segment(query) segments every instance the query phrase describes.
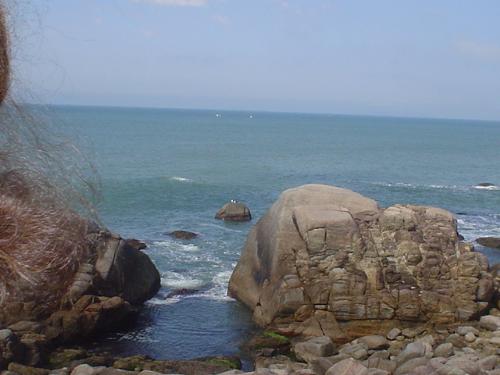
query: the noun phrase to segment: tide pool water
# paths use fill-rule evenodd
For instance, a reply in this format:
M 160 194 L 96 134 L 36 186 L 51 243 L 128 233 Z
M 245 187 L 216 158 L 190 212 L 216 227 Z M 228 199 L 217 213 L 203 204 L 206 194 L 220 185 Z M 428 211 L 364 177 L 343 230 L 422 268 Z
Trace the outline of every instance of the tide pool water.
M 226 296 L 227 283 L 240 254 L 248 231 L 285 189 L 308 183 L 323 183 L 348 188 L 375 199 L 383 206 L 400 203 L 440 206 L 456 214 L 460 233 L 470 242 L 479 236 L 500 236 L 500 123 L 472 121 L 246 112 L 223 112 L 203 110 L 181 110 L 58 106 L 47 109 L 54 123 L 72 137 L 77 135 L 83 149 L 93 155 L 103 184 L 103 200 L 99 207 L 103 222 L 112 230 L 124 236 L 144 240 L 148 246 L 147 251 L 162 274 L 162 289 L 156 297 L 147 303 L 135 327 L 101 339 L 96 345 L 121 354 L 143 353 L 160 358 L 189 358 L 220 354 L 238 354 L 240 345 L 253 329 L 250 313 L 241 305 Z M 244 202 L 251 208 L 254 219 L 251 223 L 225 223 L 214 219 L 215 212 L 231 198 Z M 165 234 L 174 230 L 189 230 L 199 234 L 198 238 L 188 241 L 174 240 Z M 194 290 L 192 294 L 167 298 L 170 291 L 184 288 Z M 479 247 L 495 263 L 500 261 L 500 252 Z M 494 184 L 487 187 L 477 185 L 485 182 Z

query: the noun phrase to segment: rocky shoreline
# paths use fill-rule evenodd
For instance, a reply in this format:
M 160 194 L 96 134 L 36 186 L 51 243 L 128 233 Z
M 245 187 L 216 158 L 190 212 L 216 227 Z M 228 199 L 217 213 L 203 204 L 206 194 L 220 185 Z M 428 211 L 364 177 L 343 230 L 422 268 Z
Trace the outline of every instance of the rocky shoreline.
M 183 374 L 328 375 L 445 374 L 500 375 L 500 343 L 499 266 L 490 267 L 486 257 L 461 240 L 452 213 L 432 207 L 397 205 L 382 210 L 375 201 L 344 189 L 321 185 L 306 185 L 283 193 L 269 211 L 253 228 L 229 283 L 229 294 L 252 309 L 254 320 L 264 329 L 241 348 L 254 359 L 255 371 L 242 372 L 240 359 L 229 357 L 214 357 L 189 360 L 158 360 L 143 356 L 119 357 L 80 348 L 79 344 L 103 332 L 116 329 L 132 322 L 142 303 L 155 295 L 160 286 L 159 272 L 146 254 L 141 252 L 145 245 L 135 240 L 126 240 L 96 226 L 91 226 L 87 236 L 90 252 L 75 274 L 71 286 L 55 311 L 42 311 L 33 304 L 14 304 L 0 308 L 0 369 L 4 375 Z M 249 209 L 238 206 L 239 217 L 251 218 Z
M 193 375 L 218 374 L 231 375 L 236 374 L 259 375 L 401 375 L 406 374 L 419 375 L 436 374 L 465 375 L 500 375 L 500 310 L 494 309 L 491 314 L 463 325 L 419 325 L 404 329 L 394 328 L 383 335 L 368 335 L 343 344 L 334 343 L 329 336 L 306 337 L 290 337 L 271 331 L 264 331 L 248 342 L 245 349 L 254 355 L 255 371 L 241 372 L 241 361 L 232 357 L 216 357 L 188 360 L 155 360 L 142 355 L 118 358 L 106 353 L 92 353 L 80 348 L 58 348 L 47 356 L 47 368 L 36 368 L 11 361 L 3 375 L 46 375 L 50 374 L 71 375 L 115 374 L 132 375 L 180 374 Z M 10 329 L 0 330 L 0 346 L 3 354 L 11 352 L 13 356 L 23 350 L 18 347 L 29 338 L 25 334 L 22 340 Z

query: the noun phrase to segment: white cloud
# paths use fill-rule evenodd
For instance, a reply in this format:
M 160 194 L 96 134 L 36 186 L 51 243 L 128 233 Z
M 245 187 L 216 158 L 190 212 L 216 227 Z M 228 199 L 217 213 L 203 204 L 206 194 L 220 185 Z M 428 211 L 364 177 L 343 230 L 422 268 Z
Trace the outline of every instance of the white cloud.
M 458 41 L 455 45 L 456 50 L 464 55 L 483 60 L 490 61 L 495 61 L 500 60 L 500 46 L 495 44 L 486 43 L 467 40 Z
M 148 3 L 161 6 L 188 6 L 197 7 L 201 6 L 206 5 L 208 0 L 133 0 L 136 2 Z

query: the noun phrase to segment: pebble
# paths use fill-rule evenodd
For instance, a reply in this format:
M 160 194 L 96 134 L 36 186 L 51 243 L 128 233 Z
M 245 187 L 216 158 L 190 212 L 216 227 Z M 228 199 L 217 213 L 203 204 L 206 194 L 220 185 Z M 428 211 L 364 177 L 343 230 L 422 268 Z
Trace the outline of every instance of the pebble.
M 476 337 L 474 333 L 473 332 L 470 332 L 466 333 L 464 337 L 466 342 L 470 343 L 474 342 L 476 339 Z
M 386 338 L 390 340 L 394 340 L 401 334 L 401 330 L 398 328 L 393 328 L 387 333 Z

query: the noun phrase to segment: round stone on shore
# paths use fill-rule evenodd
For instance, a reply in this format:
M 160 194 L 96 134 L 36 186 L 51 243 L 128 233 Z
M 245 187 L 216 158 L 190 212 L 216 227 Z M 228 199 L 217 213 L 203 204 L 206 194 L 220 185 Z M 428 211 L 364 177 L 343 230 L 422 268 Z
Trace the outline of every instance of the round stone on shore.
M 466 333 L 465 337 L 464 337 L 467 342 L 470 343 L 475 341 L 476 339 L 475 335 L 473 334 L 475 333 L 469 332 L 467 333 Z

